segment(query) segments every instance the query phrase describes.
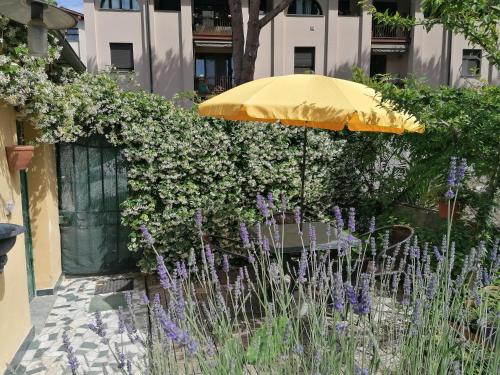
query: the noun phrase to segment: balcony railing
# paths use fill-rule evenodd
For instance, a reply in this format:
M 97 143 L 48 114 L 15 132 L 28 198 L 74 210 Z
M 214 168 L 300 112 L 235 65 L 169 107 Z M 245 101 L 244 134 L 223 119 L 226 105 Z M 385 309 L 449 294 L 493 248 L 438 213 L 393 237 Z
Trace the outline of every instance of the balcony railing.
M 410 31 L 404 28 L 386 25 L 382 24 L 378 24 L 374 22 L 372 25 L 372 39 L 383 39 L 397 41 L 401 41 L 408 42 L 410 38 Z
M 193 30 L 194 34 L 213 35 L 231 35 L 232 31 L 231 22 L 230 18 L 226 16 L 221 17 L 215 16 L 194 16 L 193 19 Z
M 221 93 L 230 89 L 233 87 L 233 77 L 225 75 L 223 76 L 195 77 L 195 88 L 197 92 L 200 96 L 215 95 Z

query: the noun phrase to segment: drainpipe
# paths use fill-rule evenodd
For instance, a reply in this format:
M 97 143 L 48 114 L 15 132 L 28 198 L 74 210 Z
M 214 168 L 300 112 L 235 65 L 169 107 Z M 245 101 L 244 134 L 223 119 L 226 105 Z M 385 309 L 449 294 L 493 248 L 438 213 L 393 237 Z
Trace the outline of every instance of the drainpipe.
M 451 65 L 452 45 L 452 31 L 448 29 L 447 36 L 448 41 L 447 46 L 447 85 L 450 86 L 451 84 Z
M 153 93 L 153 73 L 152 52 L 151 43 L 150 22 L 150 17 L 149 12 L 150 8 L 149 4 L 149 0 L 146 0 L 145 3 L 146 8 L 145 15 L 146 37 L 148 54 L 149 70 L 149 74 L 150 92 Z

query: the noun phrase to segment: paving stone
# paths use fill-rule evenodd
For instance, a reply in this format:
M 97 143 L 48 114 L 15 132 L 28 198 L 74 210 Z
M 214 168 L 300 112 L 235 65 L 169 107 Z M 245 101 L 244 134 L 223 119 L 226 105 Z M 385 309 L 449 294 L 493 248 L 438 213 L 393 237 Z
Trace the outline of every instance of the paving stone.
M 73 347 L 80 362 L 82 374 L 121 374 L 116 365 L 114 357 L 100 341 L 98 337 L 88 329 L 87 324 L 93 317 L 89 310 L 90 303 L 94 295 L 96 282 L 105 282 L 107 277 L 87 277 L 64 280 L 44 324 L 26 353 L 19 367 L 23 371 L 18 374 L 32 374 L 61 375 L 68 373 L 66 354 L 62 345 L 61 333 L 67 329 Z M 102 312 L 102 318 L 110 336 L 120 338 L 117 334 L 118 326 L 118 317 L 116 309 Z M 141 276 L 128 274 L 124 277 L 135 277 L 133 301 L 140 301 L 139 293 L 144 290 L 144 284 Z M 128 354 L 139 353 L 139 349 L 125 338 L 124 347 Z M 136 313 L 140 315 L 146 313 L 144 308 Z M 102 294 L 104 298 L 109 297 Z

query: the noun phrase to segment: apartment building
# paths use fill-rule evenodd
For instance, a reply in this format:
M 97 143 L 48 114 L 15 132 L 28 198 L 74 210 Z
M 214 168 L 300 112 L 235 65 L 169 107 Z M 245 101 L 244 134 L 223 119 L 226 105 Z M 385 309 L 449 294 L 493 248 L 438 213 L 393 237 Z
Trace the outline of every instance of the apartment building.
M 482 82 L 500 84 L 499 71 L 489 63 L 480 48 L 470 45 L 461 35 L 455 35 L 438 26 L 428 32 L 419 27 L 407 31 L 376 24 L 368 13 L 359 7 L 356 0 L 296 0 L 262 30 L 254 78 L 305 72 L 311 72 L 347 79 L 351 78 L 351 67 L 358 66 L 370 74 L 391 73 L 401 78 L 411 74 L 426 78 L 433 85 L 447 84 L 457 86 Z M 227 0 L 84 0 L 87 66 L 90 71 L 99 71 L 113 65 L 120 71 L 134 71 L 141 87 L 170 98 L 179 91 L 198 90 L 218 93 L 232 87 L 232 60 L 231 21 Z M 379 10 L 421 17 L 419 0 L 379 0 L 372 3 Z M 261 14 L 263 14 L 280 0 L 261 0 Z M 248 4 L 243 0 L 243 17 L 248 18 Z
M 74 28 L 67 29 L 64 35 L 69 44 L 81 61 L 86 65 L 87 59 L 86 52 L 85 23 L 84 16 L 82 13 L 63 7 L 59 8 L 75 17 L 77 19 L 77 23 Z

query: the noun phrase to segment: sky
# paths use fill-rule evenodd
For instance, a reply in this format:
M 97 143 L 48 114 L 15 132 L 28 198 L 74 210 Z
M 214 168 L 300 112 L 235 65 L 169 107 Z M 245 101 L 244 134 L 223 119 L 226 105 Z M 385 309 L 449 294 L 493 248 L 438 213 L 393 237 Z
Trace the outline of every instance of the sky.
M 60 6 L 64 7 L 83 13 L 83 0 L 57 0 L 57 4 Z

